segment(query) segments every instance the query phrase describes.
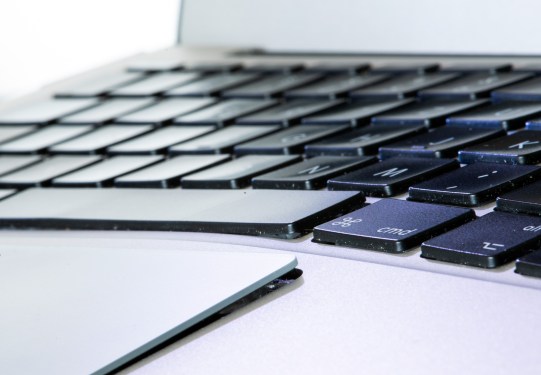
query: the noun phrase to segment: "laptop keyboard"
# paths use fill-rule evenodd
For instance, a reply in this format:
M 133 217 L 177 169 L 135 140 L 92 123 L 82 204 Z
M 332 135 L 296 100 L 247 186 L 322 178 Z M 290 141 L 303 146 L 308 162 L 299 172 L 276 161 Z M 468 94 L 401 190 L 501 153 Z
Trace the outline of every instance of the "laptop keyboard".
M 420 246 L 422 258 L 483 268 L 495 268 L 517 260 L 516 272 L 541 278 L 541 80 L 536 69 L 516 68 L 506 63 L 441 65 L 437 63 L 378 65 L 360 62 L 305 64 L 301 62 L 244 64 L 235 62 L 212 62 L 186 63 L 155 60 L 134 62 L 124 71 L 104 75 L 55 92 L 53 97 L 0 110 L 0 226 L 20 228 L 162 230 L 240 234 L 293 239 L 313 231 L 313 242 L 398 254 Z M 473 208 L 488 205 L 496 210 L 478 218 Z M 382 197 L 367 204 L 364 197 Z

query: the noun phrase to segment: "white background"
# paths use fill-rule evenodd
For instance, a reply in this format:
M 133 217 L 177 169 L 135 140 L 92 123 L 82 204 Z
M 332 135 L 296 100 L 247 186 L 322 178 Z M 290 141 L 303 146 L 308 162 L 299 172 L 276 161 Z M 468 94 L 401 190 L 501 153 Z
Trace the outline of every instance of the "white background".
M 174 45 L 175 39 L 180 0 L 5 0 L 0 3 L 0 100 L 23 94 L 55 81 L 133 54 L 152 51 Z

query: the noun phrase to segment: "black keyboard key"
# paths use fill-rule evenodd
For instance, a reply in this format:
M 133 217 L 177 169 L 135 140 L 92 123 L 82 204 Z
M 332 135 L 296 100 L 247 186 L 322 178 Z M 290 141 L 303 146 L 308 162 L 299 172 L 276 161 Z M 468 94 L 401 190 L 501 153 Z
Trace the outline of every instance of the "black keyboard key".
M 170 147 L 169 152 L 172 154 L 209 154 L 230 153 L 237 144 L 249 141 L 261 137 L 279 130 L 280 126 L 251 126 L 233 125 L 183 143 Z
M 527 120 L 541 114 L 541 103 L 518 103 L 508 102 L 506 103 L 500 103 L 475 109 L 462 114 L 453 116 L 447 119 L 447 126 L 461 126 L 483 128 L 501 128 L 505 130 L 511 130 L 523 128 Z
M 364 199 L 362 195 L 350 192 L 260 190 L 190 190 L 176 189 L 164 190 L 142 189 L 30 189 L 0 202 L 0 227 L 32 228 L 85 229 L 90 228 L 104 230 L 146 230 L 208 232 L 287 238 L 296 238 L 305 234 L 317 225 L 361 206 Z
M 52 182 L 53 186 L 62 187 L 98 187 L 111 186 L 114 179 L 120 176 L 146 167 L 161 161 L 163 159 L 159 156 L 117 156 L 110 159 L 107 159 L 78 171 L 70 173 L 61 177 L 55 178 Z
M 0 125 L 7 124 L 7 125 L 28 124 L 32 125 L 36 124 L 41 125 L 51 123 L 60 118 L 92 107 L 99 104 L 99 100 L 89 99 L 46 99 L 28 103 L 24 102 L 11 107 L 0 110 Z
M 172 98 L 162 100 L 151 106 L 120 117 L 115 120 L 115 123 L 130 124 L 161 124 L 166 123 L 179 116 L 185 114 L 195 111 L 215 103 L 215 100 L 210 98 Z
M 254 74 L 247 74 L 235 73 L 233 74 L 222 74 L 212 75 L 170 90 L 163 94 L 167 96 L 190 97 L 201 97 L 214 96 L 225 90 L 250 82 L 254 81 L 260 77 Z
M 295 100 L 246 116 L 237 119 L 235 123 L 242 124 L 266 124 L 270 125 L 275 124 L 286 126 L 299 122 L 301 118 L 312 115 L 337 106 L 344 102 L 340 100 L 323 101 Z
M 400 126 L 380 126 L 372 125 L 366 127 L 358 128 L 312 144 L 305 145 L 305 152 L 306 156 L 326 155 L 346 156 L 367 155 L 376 155 L 380 146 L 391 143 L 411 136 L 428 131 L 424 126 L 410 126 L 406 127 Z
M 243 71 L 252 73 L 275 74 L 291 74 L 299 71 L 304 68 L 303 64 L 299 63 L 278 63 L 257 63 L 244 66 Z
M 314 73 L 318 73 L 327 75 L 334 74 L 343 74 L 354 75 L 366 71 L 370 68 L 369 64 L 362 62 L 327 62 L 325 63 L 321 63 L 310 65 L 305 68 L 305 72 Z
M 184 70 L 192 72 L 211 73 L 229 73 L 238 70 L 242 68 L 242 64 L 236 61 L 224 61 L 220 62 L 214 61 L 201 61 L 197 62 L 188 62 L 184 64 Z
M 493 74 L 497 73 L 510 72 L 513 68 L 512 64 L 506 63 L 460 63 L 456 64 L 443 65 L 439 70 L 443 72 L 460 73 L 488 73 Z
M 530 79 L 526 81 L 513 85 L 491 92 L 491 96 L 494 101 L 541 101 L 541 77 L 537 77 L 539 78 Z
M 440 73 L 435 74 L 419 75 L 404 75 L 358 90 L 351 92 L 350 95 L 353 99 L 386 99 L 390 100 L 395 99 L 402 99 L 408 97 L 415 96 L 419 90 L 425 89 L 454 79 L 458 77 L 458 75 L 449 73 L 448 74 Z
M 499 197 L 497 200 L 497 210 L 518 213 L 537 215 L 541 216 L 541 181 L 538 181 L 519 189 L 518 189 Z
M 302 159 L 298 156 L 274 155 L 270 156 L 256 155 L 248 155 L 250 156 L 241 157 L 231 161 L 182 178 L 181 185 L 183 188 L 208 189 L 234 189 L 243 188 L 249 186 L 253 177 L 294 163 Z
M 375 157 L 348 157 L 326 156 L 321 156 L 312 158 L 290 166 L 256 177 L 252 181 L 253 188 L 268 189 L 283 189 L 310 190 L 319 189 L 325 187 L 328 179 L 332 178 L 373 163 L 378 161 Z
M 117 72 L 108 73 L 97 76 L 81 81 L 74 86 L 62 89 L 55 94 L 55 97 L 66 98 L 87 98 L 103 96 L 116 89 L 140 80 L 147 77 L 143 74 L 120 71 L 115 71 Z
M 2 200 L 11 196 L 17 193 L 18 191 L 14 189 L 4 189 L 0 190 L 0 200 Z
M 427 127 L 435 127 L 445 124 L 445 119 L 450 115 L 480 106 L 487 103 L 487 100 L 478 100 L 474 101 L 458 102 L 454 101 L 432 101 L 417 103 L 376 116 L 372 118 L 372 124 L 398 125 L 423 125 Z
M 526 129 L 529 130 L 541 130 L 541 119 L 533 119 L 535 120 L 531 120 L 526 123 Z
M 491 91 L 527 79 L 533 75 L 526 73 L 502 73 L 496 74 L 482 73 L 465 76 L 456 80 L 427 89 L 419 92 L 420 98 L 434 98 L 461 99 L 465 100 L 476 99 L 489 96 Z
M 499 195 L 533 181 L 541 175 L 541 168 L 532 166 L 510 165 L 487 163 L 476 163 L 458 169 L 443 175 L 410 187 L 409 192 L 409 198 L 413 200 L 467 206 L 477 206 L 496 199 Z
M 522 275 L 536 277 L 541 277 L 541 251 L 538 250 L 531 253 L 518 259 L 517 258 L 515 272 Z
M 485 162 L 490 162 L 512 164 L 536 164 L 541 162 L 541 131 L 520 131 L 508 136 L 499 138 L 474 146 L 469 147 L 463 150 L 459 151 L 459 159 L 462 163 Z
M 411 185 L 436 176 L 454 169 L 460 168 L 457 160 L 437 159 L 397 158 L 393 158 L 369 166 L 354 172 L 329 180 L 328 185 L 328 190 L 351 190 L 362 191 L 366 196 L 384 197 L 388 197 L 400 194 L 406 192 Z
M 112 146 L 107 148 L 107 154 L 155 154 L 165 152 L 167 148 L 178 143 L 185 142 L 213 131 L 215 128 L 211 126 L 200 126 L 186 127 L 168 126 L 138 137 Z
M 182 68 L 183 64 L 179 57 L 174 56 L 172 57 L 166 57 L 144 56 L 136 59 L 128 64 L 127 71 L 130 72 L 148 73 L 167 72 L 178 70 Z
M 435 63 L 412 63 L 410 64 L 405 63 L 401 64 L 389 64 L 385 65 L 377 66 L 372 69 L 373 72 L 384 73 L 402 74 L 409 73 L 422 74 L 436 72 L 439 68 L 439 64 Z
M 394 253 L 402 253 L 419 245 L 424 241 L 467 222 L 475 217 L 473 210 L 454 207 L 450 207 L 392 199 L 383 199 L 373 204 L 318 226 L 314 230 L 314 242 L 328 243 L 340 246 L 352 247 Z
M 538 247 L 541 242 L 541 218 L 537 217 L 497 212 L 491 212 L 470 223 L 423 243 L 421 247 L 421 256 L 425 258 L 485 268 L 495 268 L 511 261 Z
M 280 131 L 256 140 L 239 145 L 234 148 L 236 154 L 240 155 L 247 154 L 301 154 L 306 144 L 314 142 L 347 130 L 350 127 L 342 125 L 341 126 L 311 125 L 300 125 Z
M 51 158 L 43 160 L 42 162 L 35 164 L 18 171 L 0 177 L 0 187 L 7 188 L 24 188 L 31 187 L 48 186 L 53 178 L 72 172 L 93 164 L 99 162 L 100 158 L 96 156 L 56 156 Z
M 109 125 L 97 129 L 73 139 L 57 144 L 49 148 L 50 153 L 63 154 L 93 154 L 103 152 L 107 147 L 127 140 L 152 131 L 153 127 L 150 125 Z
M 359 125 L 369 123 L 372 116 L 404 106 L 413 102 L 413 99 L 402 99 L 404 100 L 382 101 L 375 102 L 373 101 L 364 101 L 344 104 L 332 109 L 325 111 L 320 114 L 314 116 L 310 116 L 302 119 L 302 124 L 342 124 Z
M 401 156 L 431 158 L 451 158 L 456 157 L 459 150 L 472 145 L 499 137 L 506 134 L 503 130 L 499 129 L 477 129 L 457 127 L 442 127 L 429 132 L 405 139 L 401 141 L 381 147 L 379 153 L 381 159 L 386 159 L 397 156 Z
M 11 172 L 21 169 L 34 164 L 42 160 L 40 157 L 35 155 L 11 155 L 7 156 L 0 156 L 0 176 L 4 175 Z
M 115 179 L 114 184 L 118 187 L 166 188 L 170 188 L 179 186 L 181 177 L 217 165 L 231 159 L 229 155 L 195 155 L 193 156 L 181 156 L 175 157 L 135 172 L 127 174 L 121 177 Z
M 18 138 L 12 141 L 0 145 L 0 153 L 36 153 L 43 152 L 53 145 L 79 136 L 92 130 L 92 126 L 86 125 L 68 126 L 70 125 L 51 125 L 24 136 Z
M 213 105 L 197 111 L 177 117 L 172 122 L 176 124 L 201 125 L 215 125 L 221 127 L 232 122 L 237 118 L 262 110 L 264 110 L 279 103 L 274 100 L 233 99 L 221 101 Z
M 4 143 L 22 136 L 29 134 L 37 129 L 35 126 L 27 125 L 21 125 L 7 126 L 3 125 L 5 126 L 0 126 L 0 143 Z
M 314 74 L 293 74 L 291 75 L 270 75 L 263 79 L 229 90 L 223 92 L 221 97 L 232 98 L 259 98 L 266 99 L 279 96 L 284 92 L 316 81 L 322 78 L 322 76 Z
M 362 75 L 358 76 L 346 75 L 340 76 L 330 76 L 322 80 L 285 93 L 285 97 L 289 99 L 334 99 L 345 96 L 351 91 L 377 83 L 390 77 L 383 75 Z
M 99 105 L 72 115 L 61 118 L 58 122 L 64 124 L 76 124 L 83 125 L 88 124 L 101 125 L 110 122 L 116 118 L 146 107 L 156 102 L 152 99 L 112 99 L 104 102 Z
M 196 80 L 200 78 L 200 74 L 194 73 L 179 72 L 177 73 L 161 73 L 147 76 L 147 78 L 124 86 L 118 89 L 109 92 L 109 96 L 130 97 L 146 97 L 159 95 L 173 88 Z

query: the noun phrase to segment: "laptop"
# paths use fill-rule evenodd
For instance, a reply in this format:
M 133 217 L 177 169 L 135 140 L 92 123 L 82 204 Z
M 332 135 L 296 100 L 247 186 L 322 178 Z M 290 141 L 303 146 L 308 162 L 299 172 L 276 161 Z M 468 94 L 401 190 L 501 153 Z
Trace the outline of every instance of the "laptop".
M 540 333 L 536 312 L 541 308 L 541 68 L 532 4 L 526 1 L 510 4 L 443 2 L 185 1 L 179 22 L 179 45 L 152 54 L 136 55 L 44 88 L 43 90 L 0 108 L 0 130 L 6 134 L 0 146 L 5 172 L 0 175 L 2 241 L 15 249 L 75 249 L 85 255 L 132 252 L 162 263 L 167 270 L 169 258 L 183 254 L 294 254 L 303 277 L 176 340 L 147 341 L 141 347 L 154 351 L 142 359 L 114 362 L 131 351 L 110 352 L 107 360 L 96 360 L 108 371 L 161 375 L 162 373 L 538 373 L 537 340 Z M 96 339 L 75 352 L 94 359 L 94 350 L 111 344 L 109 339 Z M 290 255 L 259 285 L 296 266 Z M 209 271 L 197 275 L 204 281 L 230 279 Z M 130 305 L 142 303 L 127 295 L 120 304 L 127 317 Z M 39 358 L 33 345 L 20 358 Z M 130 335 L 114 336 L 130 347 Z M 62 301 L 54 307 L 72 312 Z M 83 340 L 72 336 L 74 348 Z

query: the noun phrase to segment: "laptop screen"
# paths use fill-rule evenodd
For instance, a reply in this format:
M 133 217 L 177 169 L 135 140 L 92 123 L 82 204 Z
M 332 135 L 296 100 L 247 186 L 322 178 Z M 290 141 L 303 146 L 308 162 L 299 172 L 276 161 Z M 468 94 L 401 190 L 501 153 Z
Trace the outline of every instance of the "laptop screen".
M 186 45 L 257 47 L 272 51 L 370 53 L 466 54 L 515 55 L 541 55 L 541 45 L 538 41 L 541 31 L 537 25 L 541 2 L 534 0 L 440 0 L 379 0 L 375 1 L 361 0 L 257 0 L 184 0 L 184 12 L 181 22 L 181 41 Z

